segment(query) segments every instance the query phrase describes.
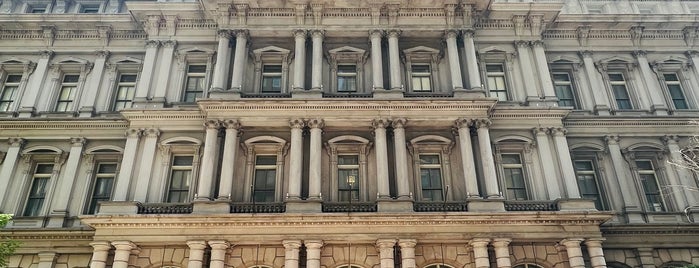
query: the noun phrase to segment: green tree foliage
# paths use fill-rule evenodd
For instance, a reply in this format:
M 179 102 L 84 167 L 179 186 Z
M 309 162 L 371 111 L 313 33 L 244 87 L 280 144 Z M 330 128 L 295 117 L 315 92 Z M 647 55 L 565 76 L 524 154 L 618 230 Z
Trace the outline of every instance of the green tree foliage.
M 20 243 L 17 241 L 4 238 L 0 238 L 0 267 L 7 267 L 8 258 L 10 257 L 19 246 Z M 12 219 L 12 215 L 6 214 L 0 214 L 0 228 L 2 228 Z

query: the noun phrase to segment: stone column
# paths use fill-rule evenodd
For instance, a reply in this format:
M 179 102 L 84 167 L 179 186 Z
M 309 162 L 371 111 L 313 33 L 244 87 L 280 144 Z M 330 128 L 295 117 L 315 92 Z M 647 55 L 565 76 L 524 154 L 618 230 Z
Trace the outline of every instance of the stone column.
M 415 247 L 418 241 L 414 239 L 399 239 L 398 243 L 400 247 L 402 260 L 401 265 L 402 268 L 416 268 L 415 253 Z
M 110 242 L 102 241 L 90 242 L 90 244 L 93 248 L 93 253 L 90 265 L 91 268 L 105 268 L 108 256 L 109 251 L 111 248 Z
M 379 239 L 376 243 L 377 250 L 379 253 L 380 264 L 380 268 L 394 268 L 394 246 L 396 242 L 394 239 Z
M 97 95 L 97 93 L 100 89 L 101 83 L 103 76 L 106 61 L 109 56 L 110 52 L 105 50 L 95 51 L 96 58 L 90 76 L 90 80 L 86 83 L 83 95 L 83 99 L 80 110 L 80 117 L 91 117 L 94 112 L 94 108 Z
M 666 104 L 665 100 L 661 92 L 662 91 L 658 82 L 657 76 L 650 67 L 648 60 L 646 56 L 646 52 L 641 50 L 637 51 L 634 51 L 633 54 L 636 58 L 639 65 L 639 69 L 641 73 L 641 78 L 646 86 L 644 90 L 636 90 L 643 94 L 644 93 L 648 95 L 647 99 L 651 100 L 651 111 L 656 115 L 668 115 L 668 108 Z
M 136 247 L 132 242 L 128 241 L 115 241 L 111 243 L 113 247 L 114 245 L 115 250 L 112 268 L 128 268 L 130 255 L 132 249 Z
M 171 68 L 173 63 L 174 51 L 176 47 L 177 43 L 175 40 L 169 40 L 162 43 L 163 47 L 163 51 L 162 55 L 163 57 L 159 63 L 160 67 L 158 75 L 158 81 L 154 93 L 153 100 L 157 102 L 166 102 L 166 98 L 168 87 L 169 78 L 171 73 Z
M 218 154 L 217 150 L 219 146 L 218 143 L 218 132 L 220 125 L 219 120 L 208 120 L 204 123 L 205 129 L 205 141 L 202 159 L 200 166 L 200 172 L 199 181 L 197 189 L 197 196 L 194 201 L 206 201 L 210 200 L 214 176 L 215 172 L 214 168 L 216 164 Z
M 140 129 L 133 128 L 126 131 L 126 140 L 124 152 L 118 176 L 114 186 L 114 193 L 112 199 L 114 201 L 127 201 L 127 197 L 132 176 L 134 165 L 137 157 L 139 140 L 142 133 Z
M 568 199 L 569 198 L 581 198 L 580 192 L 577 184 L 577 180 L 573 163 L 571 157 L 566 137 L 567 130 L 563 128 L 552 128 L 551 131 L 558 156 L 558 158 L 563 175 L 563 180 Z
M 285 249 L 285 263 L 284 267 L 287 268 L 298 268 L 299 266 L 299 249 L 301 245 L 301 241 L 299 240 L 284 240 L 282 242 Z
M 40 51 L 38 60 L 35 69 L 27 83 L 26 89 L 20 100 L 19 118 L 26 118 L 31 117 L 36 110 L 35 106 L 40 92 L 44 84 L 49 66 L 49 62 L 54 54 L 54 51 Z
M 495 238 L 492 243 L 495 252 L 497 267 L 500 268 L 511 268 L 510 252 L 509 245 L 512 240 L 508 238 Z
M 290 153 L 289 181 L 287 198 L 293 200 L 301 200 L 301 183 L 303 159 L 303 127 L 305 126 L 305 122 L 301 119 L 290 119 L 291 136 Z
M 305 88 L 305 83 L 306 47 L 306 37 L 307 33 L 306 30 L 302 30 L 294 30 L 293 33 L 295 40 L 295 45 L 294 68 L 294 78 L 293 83 L 292 90 L 303 91 Z
M 322 178 L 321 174 L 322 164 L 321 160 L 322 154 L 322 135 L 324 124 L 323 119 L 310 119 L 307 123 L 310 129 L 310 133 L 309 170 L 309 199 L 314 200 L 322 200 L 321 191 L 321 184 Z
M 205 251 L 207 245 L 205 241 L 186 241 L 189 248 L 189 255 L 188 268 L 202 268 L 203 264 L 204 251 Z
M 322 71 L 323 49 L 323 43 L 324 31 L 320 30 L 315 30 L 311 32 L 312 40 L 312 82 L 311 89 L 314 90 L 322 91 L 323 87 L 322 82 Z
M 620 136 L 612 135 L 607 135 L 605 138 L 614 169 L 615 174 L 621 190 L 622 189 L 621 193 L 624 203 L 624 210 L 640 211 L 640 200 L 636 193 L 635 183 L 632 182 L 630 176 L 626 174 L 629 169 L 624 158 L 621 153 L 621 149 L 619 145 Z
M 391 90 L 403 90 L 403 86 L 401 80 L 401 74 L 400 59 L 398 39 L 402 31 L 398 30 L 389 30 L 387 33 L 388 38 L 389 52 L 389 64 L 390 80 L 390 84 Z
M 371 44 L 372 71 L 373 84 L 372 87 L 373 90 L 379 89 L 383 89 L 383 78 L 382 57 L 381 40 L 383 33 L 381 30 L 372 30 L 369 32 Z
M 594 268 L 606 268 L 606 262 L 603 251 L 602 242 L 606 239 L 602 238 L 590 238 L 585 240 L 585 244 L 587 247 L 588 254 L 590 259 L 591 267 Z
M 39 262 L 37 266 L 37 268 L 53 268 L 58 257 L 58 254 L 55 252 L 40 252 L 36 255 L 38 255 Z
M 237 91 L 242 91 L 243 76 L 245 68 L 245 64 L 247 55 L 247 46 L 248 32 L 245 30 L 240 30 L 235 32 L 236 36 L 236 42 L 234 56 L 233 71 L 231 79 L 231 89 Z
M 472 144 L 471 140 L 470 127 L 473 123 L 473 120 L 465 118 L 460 118 L 455 121 L 454 127 L 457 129 L 459 137 L 459 145 L 461 156 L 463 174 L 465 182 L 467 194 L 467 198 L 480 198 L 480 194 L 479 192 Z
M 409 200 L 410 198 L 410 183 L 408 175 L 408 163 L 406 143 L 405 132 L 405 125 L 407 121 L 405 118 L 396 118 L 391 123 L 393 127 L 394 138 L 396 183 L 398 199 Z
M 143 148 L 141 152 L 140 167 L 137 177 L 137 186 L 134 196 L 134 200 L 140 202 L 146 202 L 151 175 L 154 160 L 157 147 L 157 143 L 160 132 L 158 129 L 152 128 L 144 131 L 144 136 L 145 136 Z
M 321 249 L 323 245 L 323 240 L 307 240 L 303 242 L 306 247 L 307 259 L 306 268 L 321 268 L 321 263 L 320 261 L 321 257 Z
M 226 252 L 230 245 L 227 241 L 223 240 L 219 240 L 215 241 L 209 241 L 208 243 L 211 248 L 211 252 L 210 263 L 209 268 L 225 268 L 225 262 Z
M 72 194 L 73 185 L 76 180 L 76 175 L 82 156 L 83 147 L 87 141 L 83 138 L 79 137 L 70 139 L 71 147 L 68 158 L 65 164 L 63 175 L 59 179 L 55 189 L 55 193 L 60 193 L 53 196 L 53 202 L 51 202 L 50 218 L 47 227 L 59 228 L 63 227 L 63 222 L 66 216 L 68 216 L 68 207 L 70 198 Z
M 0 170 L 0 208 L 4 207 L 4 199 L 6 195 L 8 195 L 9 186 L 19 158 L 19 154 L 23 147 L 26 142 L 26 140 L 19 138 L 9 138 L 8 142 L 10 145 L 5 155 L 2 167 Z
M 605 88 L 605 86 L 602 82 L 603 80 L 600 76 L 597 71 L 593 60 L 591 51 L 583 51 L 580 53 L 583 59 L 584 68 L 590 82 L 590 85 L 594 102 L 594 110 L 596 114 L 601 115 L 610 115 L 610 107 L 609 102 Z
M 570 267 L 573 268 L 585 268 L 585 265 L 580 244 L 584 240 L 580 238 L 570 238 L 568 239 L 563 239 L 560 243 L 565 246 L 569 261 Z
M 240 127 L 240 123 L 234 119 L 230 119 L 222 122 L 223 127 L 225 127 L 225 135 L 224 148 L 219 185 L 218 199 L 223 200 L 231 200 L 232 189 L 233 185 L 236 157 L 236 153 L 238 150 L 239 137 L 238 136 Z
M 473 29 L 463 30 L 463 36 L 465 52 L 466 64 L 466 68 L 468 73 L 468 77 L 471 90 L 482 90 L 482 83 L 478 66 L 478 60 L 476 54 L 476 50 L 474 40 L 474 36 L 475 32 Z
M 531 58 L 530 53 L 530 44 L 526 41 L 516 41 L 515 46 L 517 49 L 517 54 L 519 62 L 520 69 L 524 78 L 523 83 L 524 88 L 527 95 L 526 100 L 527 102 L 532 101 L 540 101 L 539 94 L 537 90 L 535 80 L 531 78 L 535 77 L 531 66 L 535 66 Z
M 688 169 L 680 167 L 674 167 L 676 168 L 671 168 L 670 173 L 675 169 L 678 179 L 673 176 L 668 176 L 671 184 L 682 188 L 679 189 L 671 189 L 675 193 L 674 195 L 679 208 L 684 208 L 691 204 L 696 204 L 696 200 L 690 186 L 694 184 L 694 180 Z M 670 163 L 681 163 L 685 162 L 681 154 L 681 150 L 678 144 L 679 137 L 675 136 L 671 136 L 667 135 L 662 138 L 662 140 L 665 144 L 669 153 Z
M 456 40 L 458 33 L 456 30 L 447 30 L 445 34 L 449 64 L 452 86 L 454 90 L 463 89 L 463 85 L 461 75 L 461 69 L 459 61 L 459 57 L 456 42 Z
M 229 71 L 230 59 L 230 42 L 231 34 L 229 30 L 218 30 L 218 46 L 216 58 L 216 63 L 212 77 L 211 91 L 219 91 L 223 90 L 226 85 L 226 79 L 228 75 Z
M 542 40 L 532 41 L 532 48 L 536 62 L 537 69 L 541 83 L 545 101 L 556 102 L 558 101 L 553 85 L 547 59 L 544 48 L 544 43 Z
M 474 121 L 477 132 L 482 165 L 486 192 L 485 196 L 488 198 L 502 198 L 499 190 L 495 166 L 489 133 L 489 127 L 492 122 L 488 119 L 479 119 Z
M 553 165 L 553 152 L 551 149 L 548 134 L 548 128 L 536 127 L 532 129 L 532 131 L 535 138 L 538 149 L 538 153 L 542 168 L 549 200 L 561 198 L 560 188 L 558 182 L 558 176 Z
M 389 123 L 388 119 L 379 118 L 372 121 L 372 125 L 374 129 L 376 157 L 377 181 L 378 199 L 390 199 L 390 189 L 388 173 L 388 157 L 387 152 L 386 129 Z
M 158 49 L 160 45 L 159 41 L 152 40 L 148 40 L 146 43 L 145 55 L 143 60 L 143 64 L 136 89 L 134 100 L 135 101 L 145 102 L 149 96 L 149 92 L 154 74 Z
M 637 253 L 639 261 L 641 265 L 640 267 L 643 268 L 656 268 L 653 255 L 653 248 L 637 248 Z
M 475 238 L 470 241 L 470 245 L 473 249 L 474 258 L 475 262 L 475 268 L 490 268 L 490 263 L 488 253 L 488 245 L 492 239 L 486 238 Z

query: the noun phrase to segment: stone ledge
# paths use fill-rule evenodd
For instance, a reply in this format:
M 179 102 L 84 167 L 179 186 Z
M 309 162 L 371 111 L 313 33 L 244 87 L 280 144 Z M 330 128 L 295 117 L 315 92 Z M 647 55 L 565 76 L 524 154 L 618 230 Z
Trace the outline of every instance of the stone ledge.
M 504 200 L 489 200 L 473 200 L 469 201 L 468 206 L 468 212 L 505 212 Z
M 413 204 L 412 200 L 386 200 L 382 201 L 377 201 L 377 212 L 391 212 L 393 213 L 398 212 L 404 213 L 405 212 L 413 212 Z
M 230 213 L 230 203 L 227 201 L 193 201 L 193 207 L 192 214 L 225 214 Z
M 557 199 L 556 202 L 559 211 L 598 211 L 595 205 L 594 200 L 588 199 Z
M 113 201 L 111 202 L 104 202 L 100 203 L 99 211 L 98 211 L 97 215 L 134 215 L 138 214 L 138 207 L 140 203 L 135 201 Z
M 322 204 L 321 200 L 315 201 L 292 200 L 294 201 L 286 201 L 286 213 L 322 213 Z

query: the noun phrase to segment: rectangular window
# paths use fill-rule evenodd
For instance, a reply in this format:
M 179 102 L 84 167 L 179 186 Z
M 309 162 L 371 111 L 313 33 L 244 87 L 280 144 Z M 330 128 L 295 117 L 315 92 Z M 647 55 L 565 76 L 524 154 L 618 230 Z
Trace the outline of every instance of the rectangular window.
M 489 96 L 490 97 L 496 98 L 500 101 L 508 101 L 506 82 L 505 77 L 505 73 L 503 64 L 486 64 L 486 73 L 488 86 Z
M 74 102 L 76 95 L 78 83 L 80 75 L 74 74 L 65 74 L 63 78 L 59 94 L 55 111 L 58 112 L 68 112 L 73 110 Z
M 685 96 L 683 92 L 682 86 L 678 76 L 676 73 L 664 73 L 663 75 L 665 82 L 665 84 L 672 100 L 675 109 L 681 110 L 682 109 L 689 109 Z
M 527 200 L 528 198 L 524 174 L 523 166 L 520 154 L 501 154 L 502 161 L 502 165 L 504 178 L 505 182 L 506 194 L 507 199 L 514 200 Z
M 137 75 L 135 74 L 120 74 L 119 77 L 115 99 L 114 106 L 114 110 L 116 111 L 127 108 L 131 108 L 133 99 L 135 94 L 135 90 Z
M 42 210 L 49 186 L 49 182 L 51 177 L 53 173 L 54 164 L 45 164 L 41 163 L 36 165 L 32 179 L 25 208 L 23 212 L 23 216 L 39 216 Z
M 80 13 L 87 14 L 92 14 L 99 13 L 99 9 L 100 9 L 99 5 L 85 5 L 81 7 L 80 12 Z
M 46 5 L 32 5 L 34 6 L 30 6 L 28 10 L 28 13 L 38 14 L 42 13 L 46 13 Z
M 357 76 L 356 65 L 337 65 L 337 88 L 338 92 L 356 92 L 357 88 L 356 84 L 357 82 Z
M 556 96 L 558 99 L 558 105 L 561 107 L 572 107 L 577 108 L 577 107 L 573 90 L 573 86 L 570 74 L 566 72 L 555 72 L 552 73 L 555 92 Z
M 602 210 L 604 208 L 603 205 L 598 184 L 596 168 L 592 160 L 575 160 L 574 163 L 575 173 L 576 171 L 577 184 L 582 198 L 593 199 L 598 210 Z
M 193 162 L 193 156 L 189 155 L 175 155 L 172 160 L 170 176 L 170 183 L 168 188 L 167 201 L 169 203 L 183 203 L 188 201 L 190 185 L 192 176 Z
M 264 65 L 262 73 L 262 93 L 281 93 L 282 65 Z
M 637 160 L 635 162 L 643 189 L 645 195 L 647 210 L 650 211 L 665 211 L 665 207 L 658 182 L 655 170 L 653 164 L 651 160 Z
M 16 96 L 22 76 L 21 74 L 8 74 L 3 85 L 2 92 L 0 92 L 0 111 L 9 111 Z
M 420 165 L 421 186 L 422 194 L 422 199 L 426 201 L 444 201 L 442 183 L 441 164 L 439 155 L 431 155 L 419 155 Z
M 624 75 L 621 73 L 608 73 L 610 84 L 611 85 L 617 108 L 622 110 L 627 109 L 633 109 L 630 97 L 628 92 L 627 87 L 626 81 Z
M 187 69 L 187 75 L 184 95 L 182 101 L 188 103 L 195 103 L 196 99 L 202 97 L 206 83 L 205 79 L 206 73 L 206 65 L 189 65 Z
M 111 162 L 106 163 L 98 163 L 96 168 L 95 175 L 94 183 L 87 212 L 87 214 L 95 214 L 98 210 L 99 202 L 105 201 L 109 201 L 111 197 L 112 190 L 113 184 L 117 171 L 117 163 Z
M 431 91 L 431 71 L 429 65 L 411 65 L 412 83 L 412 87 L 413 91 L 420 92 L 427 92 Z
M 344 202 L 351 201 L 359 201 L 359 164 L 358 155 L 338 155 L 338 201 Z
M 277 165 L 276 166 L 277 159 L 277 155 L 259 155 L 256 157 L 253 187 L 253 202 L 275 202 L 276 173 Z

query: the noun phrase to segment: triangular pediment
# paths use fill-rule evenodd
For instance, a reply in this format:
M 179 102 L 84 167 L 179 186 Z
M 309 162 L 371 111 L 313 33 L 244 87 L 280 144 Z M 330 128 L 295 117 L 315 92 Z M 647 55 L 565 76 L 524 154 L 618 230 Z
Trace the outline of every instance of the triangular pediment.
M 140 59 L 135 58 L 131 57 L 125 57 L 123 58 L 118 59 L 114 62 L 117 64 L 142 64 L 143 61 Z
M 60 64 L 87 64 L 88 62 L 89 61 L 82 59 L 73 57 L 69 57 L 57 62 Z

